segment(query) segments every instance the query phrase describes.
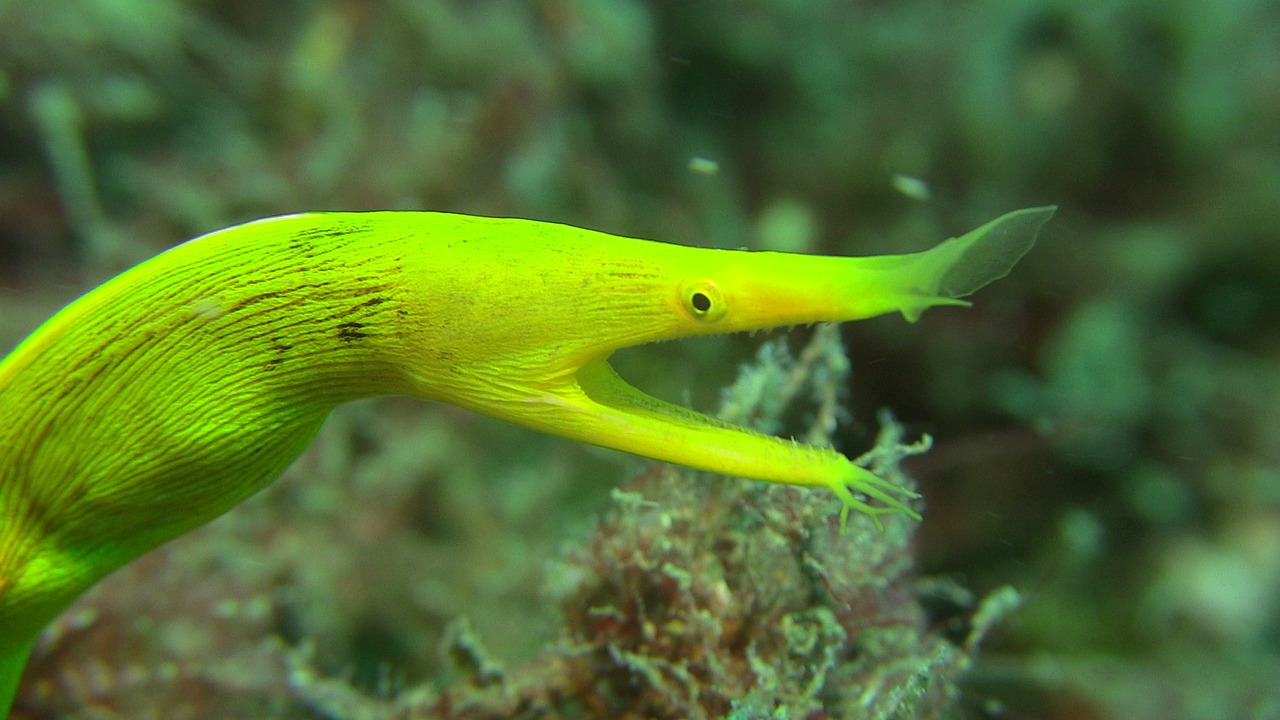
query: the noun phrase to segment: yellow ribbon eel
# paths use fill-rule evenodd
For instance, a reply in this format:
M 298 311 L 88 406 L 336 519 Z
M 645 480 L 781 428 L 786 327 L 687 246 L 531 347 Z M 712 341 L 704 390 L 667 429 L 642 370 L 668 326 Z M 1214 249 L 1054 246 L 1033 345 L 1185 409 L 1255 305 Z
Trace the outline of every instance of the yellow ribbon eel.
M 864 318 L 897 311 L 912 322 L 929 306 L 968 304 L 958 299 L 1005 275 L 1030 246 L 1053 207 L 1015 211 L 923 253 L 851 258 L 682 247 L 535 221 L 420 212 L 308 213 L 250 222 L 191 240 L 131 269 L 67 306 L 0 361 L 0 717 L 7 713 L 27 657 L 41 628 L 100 578 L 148 550 L 221 514 L 271 482 L 308 445 L 333 407 L 358 398 L 396 394 L 441 401 L 567 438 L 733 476 L 832 489 L 846 510 L 919 516 L 904 502 L 915 494 L 880 479 L 835 451 L 762 435 L 647 396 L 620 380 L 606 360 L 618 348 L 681 337 Z

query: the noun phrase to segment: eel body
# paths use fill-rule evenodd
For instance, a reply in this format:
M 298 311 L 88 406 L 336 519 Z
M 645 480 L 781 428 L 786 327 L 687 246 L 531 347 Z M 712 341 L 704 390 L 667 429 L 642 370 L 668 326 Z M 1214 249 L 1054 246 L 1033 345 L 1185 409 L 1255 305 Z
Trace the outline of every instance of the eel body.
M 606 360 L 618 348 L 688 336 L 857 319 L 895 311 L 912 321 L 930 306 L 967 304 L 959 299 L 1005 274 L 1030 247 L 1053 207 L 1016 211 L 922 253 L 855 258 L 690 248 L 527 220 L 406 212 L 300 214 L 251 222 L 190 240 L 118 276 L 66 307 L 0 361 L 0 717 L 5 716 L 29 652 L 42 628 L 91 584 L 150 549 L 215 517 L 270 483 L 307 446 L 332 408 L 357 398 L 395 394 L 442 401 L 560 436 L 729 475 L 833 489 L 848 510 L 910 513 L 910 494 L 861 469 L 837 452 L 751 432 L 642 394 L 618 378 Z

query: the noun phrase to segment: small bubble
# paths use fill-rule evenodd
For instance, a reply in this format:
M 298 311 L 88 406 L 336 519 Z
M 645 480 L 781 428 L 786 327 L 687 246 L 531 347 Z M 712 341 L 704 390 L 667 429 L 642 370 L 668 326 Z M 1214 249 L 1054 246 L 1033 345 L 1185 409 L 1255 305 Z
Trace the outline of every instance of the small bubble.
M 709 158 L 698 156 L 693 156 L 688 163 L 688 169 L 692 172 L 696 174 L 708 176 L 716 175 L 719 171 L 719 163 L 715 160 Z

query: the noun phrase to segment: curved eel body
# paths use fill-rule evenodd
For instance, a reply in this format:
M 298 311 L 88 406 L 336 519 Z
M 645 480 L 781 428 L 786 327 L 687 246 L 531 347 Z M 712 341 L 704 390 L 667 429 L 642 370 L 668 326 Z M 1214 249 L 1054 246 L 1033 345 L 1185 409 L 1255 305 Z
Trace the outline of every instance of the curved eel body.
M 251 222 L 197 238 L 139 265 L 84 296 L 53 317 L 0 362 L 0 715 L 5 717 L 28 654 L 43 626 L 100 578 L 156 546 L 216 517 L 271 482 L 308 445 L 333 407 L 358 398 L 395 394 L 442 401 L 556 435 L 724 474 L 835 490 L 847 509 L 915 514 L 901 499 L 912 495 L 858 467 L 838 452 L 758 434 L 649 397 L 621 381 L 606 361 L 618 348 L 688 336 L 857 319 L 895 311 L 914 321 L 929 306 L 966 304 L 959 298 L 1004 275 L 1029 248 L 1053 207 L 1013 212 L 921 254 L 851 258 L 689 248 L 533 221 L 408 212 L 300 214 Z

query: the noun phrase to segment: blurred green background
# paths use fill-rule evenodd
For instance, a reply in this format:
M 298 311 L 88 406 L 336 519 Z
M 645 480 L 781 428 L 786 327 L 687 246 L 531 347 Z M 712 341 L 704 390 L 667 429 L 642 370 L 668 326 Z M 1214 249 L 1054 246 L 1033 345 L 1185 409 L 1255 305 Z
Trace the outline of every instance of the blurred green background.
M 914 326 L 892 316 L 841 328 L 851 358 L 850 413 L 836 445 L 855 455 L 873 442 L 875 410 L 889 406 L 913 433 L 932 433 L 935 449 L 908 464 L 928 503 L 914 546 L 921 578 L 948 578 L 980 595 L 1007 584 L 1025 593 L 1025 607 L 1000 625 L 973 666 L 952 713 L 965 718 L 1280 718 L 1280 292 L 1280 5 L 1273 0 L 438 0 L 237 2 L 233 0 L 0 0 L 0 348 L 9 349 L 60 306 L 118 272 L 184 239 L 258 216 L 321 209 L 425 209 L 532 218 L 691 245 L 864 255 L 921 250 L 1019 206 L 1060 204 L 1037 247 L 1008 278 L 980 292 L 970 310 L 933 310 Z M 183 614 L 197 606 L 234 625 L 311 648 L 319 665 L 365 688 L 448 679 L 435 650 L 450 621 L 465 614 L 492 654 L 512 664 L 537 654 L 554 620 L 540 589 L 563 545 L 581 540 L 637 462 L 440 407 L 393 399 L 345 407 L 288 476 L 246 506 L 103 584 L 78 622 L 120 625 L 32 667 L 92 705 L 98 665 L 146 663 L 126 638 L 163 621 L 177 623 L 166 647 L 189 660 L 219 645 Z M 622 374 L 657 395 L 708 411 L 762 338 L 728 337 L 634 350 L 618 360 Z M 216 570 L 194 585 L 176 558 Z

